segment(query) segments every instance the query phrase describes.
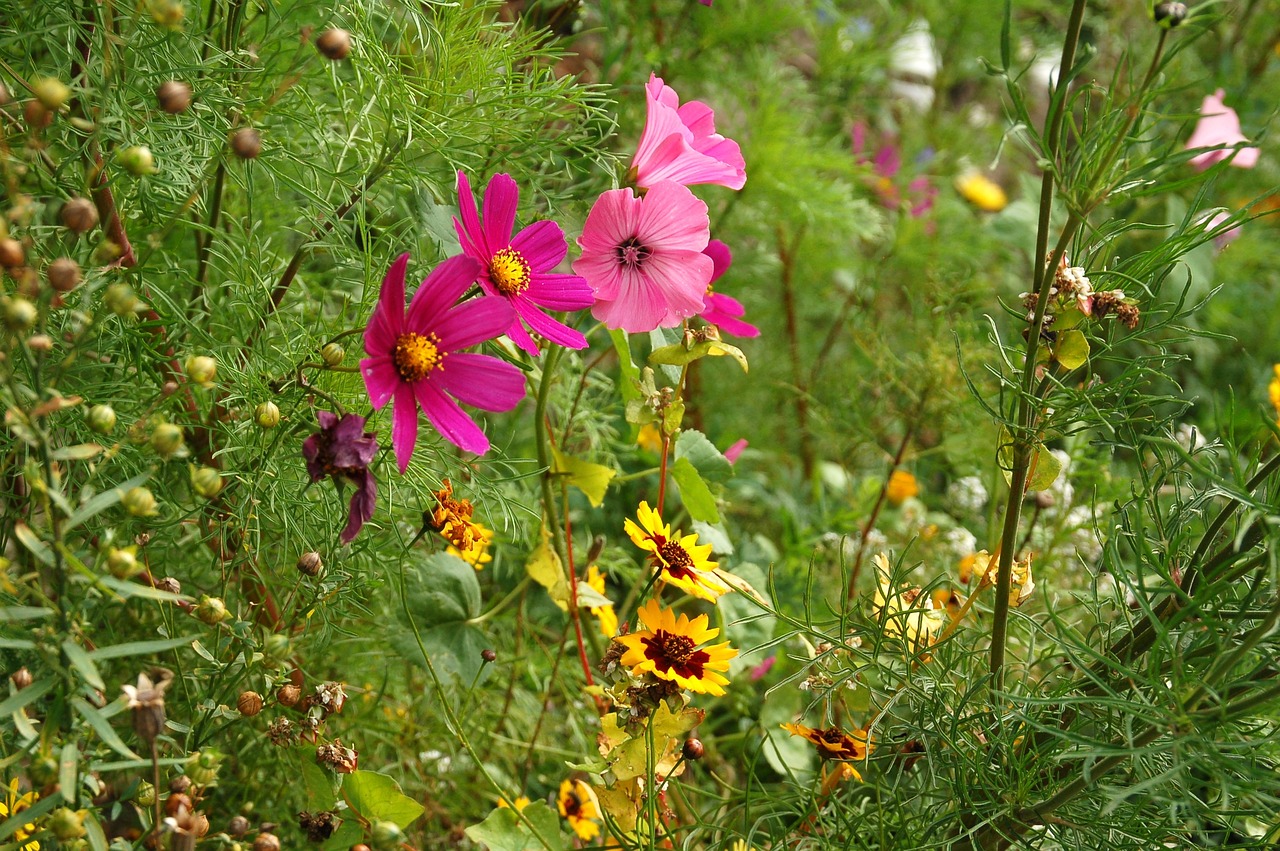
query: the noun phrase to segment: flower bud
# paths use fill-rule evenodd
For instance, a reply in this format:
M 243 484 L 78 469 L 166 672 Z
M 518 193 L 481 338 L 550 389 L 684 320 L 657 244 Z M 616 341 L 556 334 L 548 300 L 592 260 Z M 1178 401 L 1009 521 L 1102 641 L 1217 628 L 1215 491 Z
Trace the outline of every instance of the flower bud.
M 99 404 L 91 407 L 86 414 L 86 423 L 91 430 L 99 434 L 109 434 L 115 427 L 117 420 L 116 414 L 111 406 L 106 404 Z
M 682 753 L 685 760 L 690 761 L 695 761 L 701 759 L 705 752 L 705 748 L 702 742 L 698 738 L 690 737 L 683 742 Z
M 320 356 L 325 365 L 329 367 L 336 367 L 340 365 L 345 357 L 345 349 L 339 344 L 335 342 L 328 342 L 320 350 Z
M 109 239 L 104 239 L 95 248 L 91 258 L 92 262 L 98 265 L 106 266 L 116 262 L 123 254 L 123 250 L 119 244 Z
M 120 166 L 133 176 L 142 176 L 156 173 L 158 170 L 155 165 L 153 155 L 147 146 L 134 145 L 121 150 L 116 154 L 116 159 Z
M 31 685 L 33 678 L 28 668 L 24 666 L 11 674 L 10 679 L 16 690 L 21 690 Z
M 301 699 L 301 688 L 291 683 L 283 686 L 277 691 L 277 701 L 282 705 L 288 707 L 296 707 Z
M 85 836 L 87 832 L 83 824 L 85 811 L 74 811 L 67 807 L 62 807 L 55 810 L 48 818 L 47 826 L 60 843 L 66 843 Z
M 107 566 L 113 576 L 119 579 L 128 579 L 138 574 L 143 569 L 136 556 L 137 549 L 136 545 L 122 548 L 112 548 L 107 554 Z
M 392 851 L 404 841 L 403 833 L 396 823 L 385 820 L 374 820 L 371 825 L 370 832 L 370 840 L 375 851 Z
M 300 556 L 296 564 L 297 570 L 304 575 L 311 577 L 317 577 L 323 572 L 324 567 L 321 555 L 317 552 L 308 552 Z
M 47 110 L 54 111 L 60 109 L 70 97 L 71 91 L 67 85 L 58 79 L 46 77 L 36 79 L 32 83 L 32 91 L 36 98 Z
M 237 702 L 237 709 L 243 716 L 250 717 L 256 716 L 262 710 L 264 701 L 262 695 L 252 691 L 244 691 L 239 696 Z
M 263 644 L 263 652 L 266 658 L 271 661 L 276 662 L 283 660 L 290 653 L 290 641 L 287 635 L 276 633 L 266 637 Z
M 173 577 L 163 577 L 153 582 L 153 587 L 158 590 L 177 595 L 181 594 L 181 584 L 179 580 Z
M 155 786 L 149 782 L 145 781 L 140 781 L 135 790 L 133 798 L 134 803 L 141 807 L 146 808 L 153 806 L 156 798 L 156 793 Z
M 325 57 L 333 61 L 339 61 L 345 59 L 349 54 L 351 47 L 351 38 L 349 32 L 340 28 L 330 28 L 321 33 L 315 42 L 317 50 Z
M 246 127 L 235 131 L 230 138 L 230 145 L 234 153 L 243 160 L 255 159 L 261 154 L 261 137 L 259 131 L 253 128 Z
M 487 648 L 481 651 L 481 656 L 484 663 L 493 663 L 498 658 L 495 650 Z
M 161 423 L 155 427 L 150 439 L 150 444 L 153 450 L 164 459 L 170 459 L 184 448 L 183 430 L 178 426 L 170 423 Z
M 242 815 L 236 815 L 230 819 L 227 829 L 227 833 L 234 838 L 239 838 L 248 832 L 250 826 L 247 818 Z
M 166 397 L 172 396 L 178 391 L 179 387 L 178 383 L 172 380 L 168 380 L 162 384 L 161 391 L 162 395 Z
M 195 610 L 197 617 L 203 622 L 209 625 L 215 625 L 227 619 L 230 615 L 224 602 L 219 598 L 202 595 Z
M 217 363 L 214 358 L 207 356 L 190 356 L 185 363 L 185 371 L 188 378 L 195 383 L 206 389 L 212 388 L 217 372 Z
M 48 352 L 52 350 L 53 346 L 53 339 L 49 335 L 41 334 L 34 334 L 25 341 L 28 348 L 33 351 L 44 352 Z
M 189 84 L 181 81 L 170 80 L 161 84 L 156 91 L 156 95 L 159 106 L 165 112 L 171 114 L 179 114 L 184 112 L 190 107 L 192 90 Z
M 154 21 L 160 26 L 173 31 L 181 30 L 185 17 L 185 6 L 178 0 L 150 0 L 147 4 L 148 11 Z
M 25 250 L 21 242 L 10 237 L 0 239 L 0 265 L 7 269 L 12 269 L 22 266 L 25 261 Z
M 27 775 L 34 787 L 39 788 L 59 782 L 59 766 L 57 760 L 46 754 L 42 754 L 32 761 L 27 770 Z
M 184 774 L 183 774 L 175 776 L 170 782 L 169 787 L 170 791 L 174 793 L 185 793 L 192 787 L 192 779 Z
M 222 754 L 211 748 L 191 753 L 184 767 L 185 773 L 191 780 L 193 784 L 202 787 L 211 785 L 216 781 L 219 768 L 223 759 Z
M 46 127 L 52 122 L 53 112 L 46 108 L 39 100 L 33 99 L 25 103 L 23 111 L 25 120 L 31 130 L 39 130 Z
M 38 312 L 36 306 L 26 299 L 20 296 L 13 296 L 4 300 L 3 319 L 6 327 L 15 332 L 25 331 L 33 327 L 38 319 Z
M 253 851 L 280 851 L 281 845 L 279 838 L 275 834 L 268 832 L 261 832 L 255 839 L 252 846 Z
M 1162 27 L 1169 29 L 1179 26 L 1185 19 L 1188 13 L 1187 5 L 1181 2 L 1158 2 L 1153 9 L 1153 16 L 1156 23 Z
M 212 499 L 223 489 L 224 481 L 219 471 L 212 467 L 205 466 L 197 468 L 193 468 L 191 472 L 191 484 L 194 491 L 200 496 L 206 499 Z
M 97 225 L 99 219 L 96 207 L 90 200 L 82 197 L 73 197 L 64 203 L 60 212 L 60 220 L 65 227 L 77 234 L 85 233 Z
M 56 291 L 62 293 L 70 292 L 78 286 L 82 279 L 81 270 L 78 264 L 70 258 L 62 257 L 53 261 L 46 270 L 46 277 L 51 287 Z
M 143 305 L 136 296 L 131 286 L 121 281 L 110 285 L 107 289 L 104 296 L 104 303 L 111 312 L 118 316 L 124 317 L 133 316 Z
M 280 423 L 281 417 L 280 411 L 278 407 L 274 402 L 268 401 L 264 401 L 255 407 L 254 418 L 257 425 L 264 429 L 271 429 L 276 427 Z

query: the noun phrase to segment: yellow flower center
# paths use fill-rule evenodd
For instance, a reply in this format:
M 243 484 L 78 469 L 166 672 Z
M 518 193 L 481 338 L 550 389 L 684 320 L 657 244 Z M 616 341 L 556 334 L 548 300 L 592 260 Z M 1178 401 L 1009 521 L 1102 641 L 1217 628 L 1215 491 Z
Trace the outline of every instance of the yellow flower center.
M 407 332 L 398 336 L 393 353 L 393 360 L 398 373 L 405 382 L 415 382 L 424 378 L 434 369 L 441 367 L 444 355 L 439 350 L 439 338 L 432 334 L 426 336 L 411 332 Z
M 507 295 L 516 295 L 527 289 L 531 280 L 531 266 L 520 252 L 509 247 L 496 252 L 490 262 L 489 276 L 491 280 L 500 291 Z
M 696 646 L 692 639 L 683 635 L 663 633 L 661 640 L 662 649 L 667 661 L 675 666 L 684 665 L 694 653 Z

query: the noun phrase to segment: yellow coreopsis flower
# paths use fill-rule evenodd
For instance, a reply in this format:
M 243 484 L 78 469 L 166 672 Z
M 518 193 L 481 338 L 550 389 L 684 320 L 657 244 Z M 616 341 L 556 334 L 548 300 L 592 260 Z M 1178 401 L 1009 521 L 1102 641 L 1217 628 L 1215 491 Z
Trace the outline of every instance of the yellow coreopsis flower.
M 917 480 L 910 472 L 899 469 L 893 471 L 886 487 L 886 498 L 890 504 L 896 507 L 902 505 L 906 500 L 916 496 L 920 490 Z
M 589 607 L 590 613 L 597 618 L 602 632 L 606 638 L 613 638 L 617 631 L 618 621 L 613 605 Z M 596 564 L 591 564 L 588 568 L 586 579 L 588 586 L 602 596 L 606 595 L 606 580 Z
M 657 511 L 650 508 L 647 502 L 640 502 L 637 513 L 638 523 L 628 518 L 623 527 L 634 544 L 649 553 L 651 566 L 660 573 L 662 580 L 689 594 L 714 603 L 719 596 L 732 589 L 715 574 L 717 563 L 709 559 L 712 549 L 711 545 L 697 546 L 697 534 L 682 536 L 672 533 L 671 526 L 663 523 Z
M 1007 195 L 1001 186 L 979 171 L 969 171 L 956 178 L 955 186 L 960 195 L 972 205 L 985 212 L 998 212 L 1006 207 L 1008 203 Z
M 19 794 L 19 782 L 18 778 L 13 778 L 5 790 L 6 794 L 4 798 L 0 800 L 0 822 L 32 807 L 40 797 L 34 790 Z M 28 823 L 19 827 L 13 834 L 14 841 L 18 844 L 18 851 L 39 851 L 41 846 L 38 840 L 27 841 L 31 835 L 37 832 L 37 826 L 33 823 Z
M 1269 384 L 1268 389 L 1270 400 L 1276 413 L 1278 422 L 1280 422 L 1280 363 L 1273 366 L 1274 376 Z
M 583 781 L 566 779 L 560 784 L 557 802 L 560 815 L 566 819 L 580 840 L 589 841 L 600 835 L 599 821 L 601 817 L 599 804 L 595 794 L 591 787 Z
M 663 609 L 656 599 L 650 599 L 637 613 L 641 623 L 647 628 L 613 639 L 627 649 L 620 659 L 621 664 L 630 667 L 635 675 L 652 674 L 659 679 L 674 682 L 682 688 L 719 697 L 730 680 L 723 675 L 738 652 L 726 642 L 706 647 L 701 646 L 720 634 L 718 629 L 708 627 L 708 617 L 704 613 L 691 620 L 684 614 L 676 615 L 671 609 Z
M 523 812 L 531 802 L 529 798 L 525 796 L 518 796 L 513 802 L 509 802 L 505 797 L 500 799 L 496 805 L 500 808 L 513 808 L 519 812 Z

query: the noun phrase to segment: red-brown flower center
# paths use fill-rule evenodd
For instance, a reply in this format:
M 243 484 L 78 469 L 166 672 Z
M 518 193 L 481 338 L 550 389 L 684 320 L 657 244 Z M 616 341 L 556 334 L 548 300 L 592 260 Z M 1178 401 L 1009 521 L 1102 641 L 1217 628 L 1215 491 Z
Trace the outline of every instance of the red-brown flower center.
M 423 379 L 434 369 L 441 367 L 444 355 L 439 349 L 440 340 L 435 334 L 423 335 L 412 332 L 406 332 L 398 336 L 392 356 L 398 374 L 405 382 L 415 382 Z
M 582 818 L 582 804 L 581 800 L 576 792 L 569 792 L 564 798 L 561 803 L 564 816 L 569 819 Z
M 640 242 L 638 238 L 633 236 L 617 246 L 615 253 L 618 260 L 621 264 L 632 268 L 636 268 L 642 265 L 652 254 L 651 249 Z
M 490 262 L 489 276 L 494 285 L 505 295 L 516 295 L 527 289 L 531 281 L 532 270 L 530 265 L 520 252 L 513 248 L 507 247 L 496 252 Z
M 672 573 L 681 573 L 693 566 L 693 560 L 685 548 L 678 541 L 670 540 L 660 545 L 658 553 Z
M 661 633 L 662 637 L 662 650 L 667 659 L 675 665 L 682 665 L 686 663 L 695 651 L 696 647 L 695 643 L 687 636 Z

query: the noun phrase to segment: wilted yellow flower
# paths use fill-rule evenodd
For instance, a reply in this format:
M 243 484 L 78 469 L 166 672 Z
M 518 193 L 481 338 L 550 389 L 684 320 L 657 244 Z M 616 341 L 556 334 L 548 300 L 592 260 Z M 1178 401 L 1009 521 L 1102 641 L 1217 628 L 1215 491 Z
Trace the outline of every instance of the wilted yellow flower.
M 900 637 L 911 647 L 926 647 L 938 640 L 949 622 L 945 607 L 923 593 L 919 587 L 895 588 L 892 583 L 890 563 L 886 553 L 877 553 L 872 560 L 879 580 L 875 594 L 873 606 L 876 616 L 883 618 L 887 635 Z
M 597 618 L 602 632 L 606 638 L 613 638 L 617 632 L 618 622 L 617 616 L 612 605 L 589 607 L 590 613 Z M 589 587 L 601 595 L 606 597 L 606 580 L 596 564 L 591 564 L 588 568 L 586 580 Z
M 637 446 L 643 450 L 656 454 L 662 453 L 662 437 L 660 432 L 656 426 L 652 423 L 646 423 L 639 428 L 636 442 Z
M 919 493 L 919 486 L 917 480 L 910 472 L 901 469 L 892 471 L 886 489 L 886 498 L 890 504 L 896 507 Z
M 998 212 L 1006 207 L 1008 202 L 1007 196 L 1001 186 L 985 175 L 975 170 L 958 176 L 955 181 L 955 188 L 964 199 L 979 209 L 986 212 Z
M 32 807 L 40 796 L 32 790 L 19 795 L 19 780 L 15 777 L 9 782 L 8 787 L 4 789 L 6 796 L 0 800 L 0 822 Z M 18 851 L 39 851 L 41 844 L 35 840 L 27 841 L 30 836 L 37 832 L 37 825 L 33 823 L 27 823 L 17 828 L 13 835 L 14 840 L 18 845 Z
M 1030 597 L 1035 588 L 1031 567 L 1032 557 L 1029 553 L 1024 561 L 1015 560 L 1012 564 L 1009 603 L 1013 606 L 1019 606 Z M 973 576 L 979 577 L 979 590 L 996 584 L 998 579 L 998 559 L 989 554 L 986 550 L 981 550 L 961 562 L 961 581 L 969 581 L 965 569 L 965 562 L 971 559 L 970 566 Z
M 466 562 L 478 570 L 482 569 L 483 565 L 492 562 L 492 556 L 488 550 L 494 539 L 495 535 L 494 531 L 479 523 L 469 522 L 469 545 L 465 549 L 456 547 L 451 543 L 446 552 Z M 449 538 L 448 528 L 442 534 Z

